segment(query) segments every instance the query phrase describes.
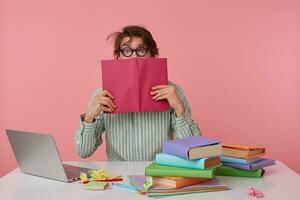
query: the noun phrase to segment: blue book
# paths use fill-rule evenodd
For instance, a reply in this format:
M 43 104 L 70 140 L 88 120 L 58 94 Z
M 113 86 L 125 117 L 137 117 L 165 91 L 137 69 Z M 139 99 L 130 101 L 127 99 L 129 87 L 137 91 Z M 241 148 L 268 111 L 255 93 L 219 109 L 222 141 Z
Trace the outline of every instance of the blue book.
M 252 171 L 255 170 L 265 167 L 270 166 L 275 164 L 275 160 L 264 158 L 263 158 L 259 160 L 249 164 L 232 163 L 224 162 L 223 163 L 224 166 L 228 166 L 234 168 L 246 170 Z
M 223 156 L 220 157 L 222 162 L 236 163 L 239 164 L 248 164 L 252 163 L 261 159 L 261 158 L 245 159 L 232 157 L 226 156 L 221 155 Z
M 200 136 L 192 136 L 181 139 L 165 141 L 163 144 L 163 153 L 171 154 L 182 158 L 189 159 L 197 159 L 201 158 L 214 157 L 222 155 L 222 145 L 221 145 L 219 140 L 204 137 Z
M 176 156 L 170 154 L 160 153 L 156 155 L 156 159 L 155 159 L 157 164 L 171 166 L 187 168 L 198 169 L 202 169 L 202 170 L 218 166 L 222 163 L 221 162 L 220 157 L 201 158 L 202 159 L 190 160 L 186 159 Z

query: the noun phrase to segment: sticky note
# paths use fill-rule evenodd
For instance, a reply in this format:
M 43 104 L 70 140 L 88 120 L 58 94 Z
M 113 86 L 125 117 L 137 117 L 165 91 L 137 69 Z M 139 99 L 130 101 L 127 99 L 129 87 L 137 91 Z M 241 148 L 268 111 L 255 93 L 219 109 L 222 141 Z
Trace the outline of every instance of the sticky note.
M 86 184 L 83 185 L 84 189 L 89 190 L 104 190 L 108 184 L 107 182 L 92 182 L 94 181 L 90 182 Z

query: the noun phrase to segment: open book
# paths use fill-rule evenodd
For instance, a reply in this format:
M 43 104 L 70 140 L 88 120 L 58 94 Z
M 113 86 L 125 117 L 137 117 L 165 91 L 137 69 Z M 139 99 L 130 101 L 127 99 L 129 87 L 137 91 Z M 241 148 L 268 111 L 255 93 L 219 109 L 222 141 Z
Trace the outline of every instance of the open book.
M 114 101 L 117 107 L 115 113 L 138 112 L 163 111 L 170 109 L 167 100 L 154 101 L 150 94 L 153 86 L 160 85 L 168 85 L 167 66 L 167 58 L 132 58 L 130 59 L 101 60 L 102 68 L 102 85 L 104 90 L 108 90 L 115 97 Z

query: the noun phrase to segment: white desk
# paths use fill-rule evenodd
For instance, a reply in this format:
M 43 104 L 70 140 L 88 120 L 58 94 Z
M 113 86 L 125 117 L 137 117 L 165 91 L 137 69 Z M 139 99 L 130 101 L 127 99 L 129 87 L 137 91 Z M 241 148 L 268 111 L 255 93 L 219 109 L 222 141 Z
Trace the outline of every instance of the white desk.
M 115 188 L 111 190 L 99 191 L 92 191 L 84 190 L 79 183 L 75 182 L 71 183 L 64 183 L 56 181 L 33 176 L 21 173 L 18 168 L 0 179 L 0 199 L 5 200 L 20 199 L 41 200 L 56 199 L 54 200 L 67 199 L 73 200 L 82 199 L 88 200 L 91 199 L 103 199 L 107 200 L 112 199 L 116 200 L 121 199 L 151 199 L 132 191 Z M 281 162 L 277 161 L 277 165 L 266 168 L 266 172 L 263 178 L 250 178 L 232 177 L 218 176 L 219 179 L 233 188 L 232 190 L 226 191 L 202 193 L 193 194 L 170 197 L 162 199 L 177 199 L 188 200 L 192 199 L 203 200 L 207 199 L 211 200 L 224 199 L 232 200 L 237 199 L 254 199 L 247 195 L 247 188 L 253 187 L 262 191 L 265 195 L 265 199 L 277 200 L 282 199 L 286 199 L 293 200 L 300 199 L 300 179 L 299 175 L 291 170 Z M 83 167 L 104 168 L 111 172 L 125 175 L 144 174 L 144 169 L 150 162 L 104 162 L 66 162 L 68 163 Z

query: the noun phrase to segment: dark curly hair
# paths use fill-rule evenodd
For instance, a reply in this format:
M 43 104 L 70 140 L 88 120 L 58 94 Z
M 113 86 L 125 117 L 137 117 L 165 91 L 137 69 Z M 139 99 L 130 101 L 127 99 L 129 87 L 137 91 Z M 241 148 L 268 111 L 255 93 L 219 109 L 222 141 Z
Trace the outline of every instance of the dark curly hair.
M 130 38 L 129 42 L 132 38 L 133 37 L 138 37 L 142 38 L 145 45 L 146 45 L 150 52 L 152 58 L 153 57 L 160 55 L 159 54 L 156 41 L 153 38 L 151 34 L 146 28 L 139 26 L 134 25 L 130 25 L 125 27 L 122 30 L 122 32 L 115 32 L 110 34 L 107 38 L 107 40 L 113 37 L 114 41 L 114 49 L 113 53 L 115 58 L 119 58 L 120 54 L 120 46 L 123 39 L 123 38 L 128 37 Z

